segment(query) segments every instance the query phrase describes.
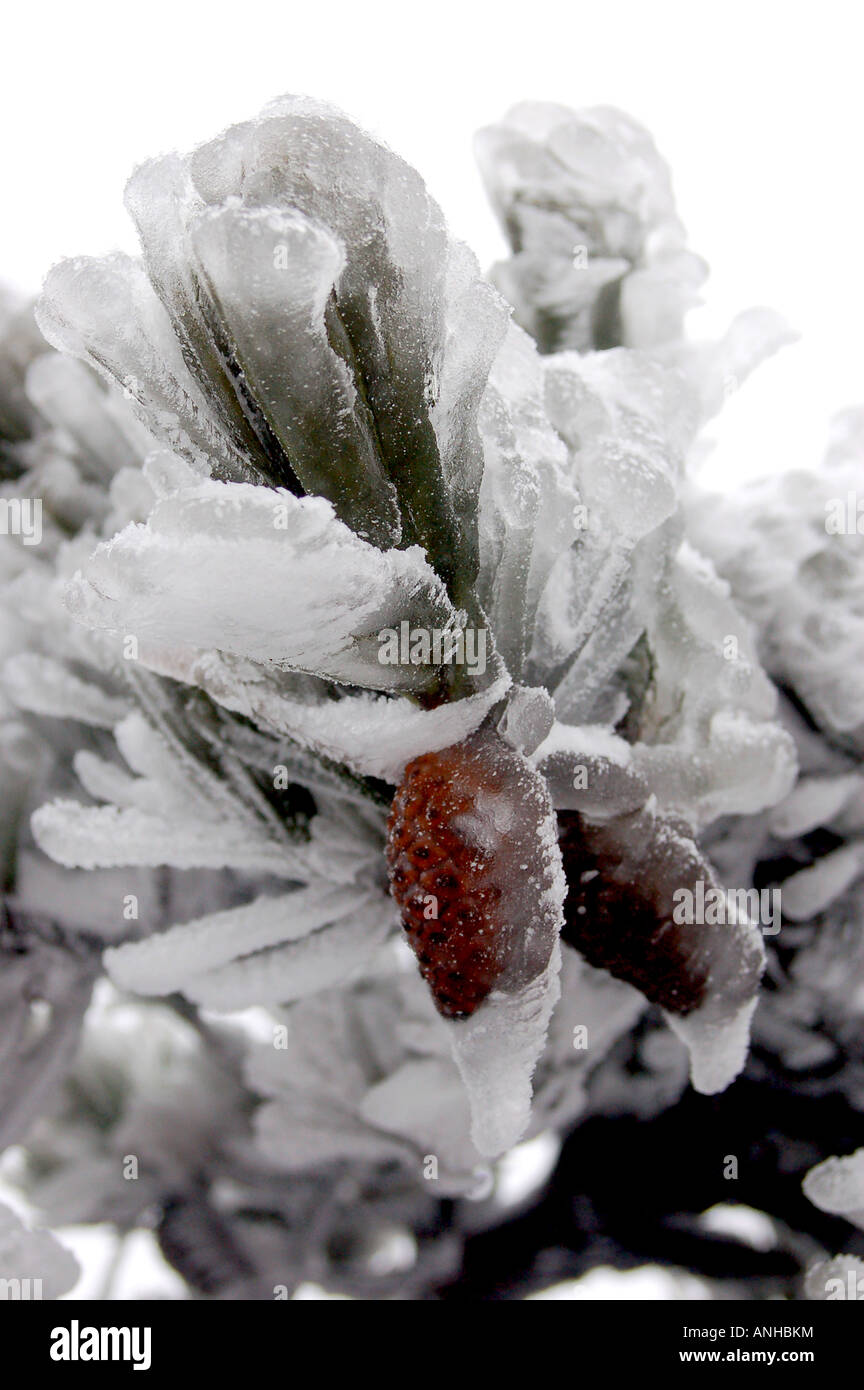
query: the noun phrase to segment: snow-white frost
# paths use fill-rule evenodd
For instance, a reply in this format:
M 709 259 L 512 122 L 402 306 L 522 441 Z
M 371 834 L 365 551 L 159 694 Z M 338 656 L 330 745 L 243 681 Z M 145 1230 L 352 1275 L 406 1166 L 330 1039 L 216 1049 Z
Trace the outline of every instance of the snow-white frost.
M 421 667 L 385 664 L 380 659 L 382 630 L 406 620 L 414 627 L 443 630 L 451 626 L 455 616 L 442 585 L 417 547 L 382 552 L 358 537 L 336 518 L 329 502 L 238 484 L 207 482 L 156 503 L 145 526 L 129 526 L 95 552 L 83 573 L 68 586 L 67 601 L 74 616 L 88 625 L 196 655 L 212 647 L 235 656 L 380 689 L 417 687 L 428 674 Z

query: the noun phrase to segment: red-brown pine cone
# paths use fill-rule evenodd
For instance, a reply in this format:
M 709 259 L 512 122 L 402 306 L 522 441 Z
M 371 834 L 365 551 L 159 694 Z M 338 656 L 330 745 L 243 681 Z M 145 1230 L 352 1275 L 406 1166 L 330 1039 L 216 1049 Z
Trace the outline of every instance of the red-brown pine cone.
M 522 949 L 529 953 L 515 964 L 522 979 L 530 979 L 543 963 L 542 933 L 524 932 L 549 885 L 548 862 L 543 869 L 542 826 L 545 792 L 519 755 L 490 731 L 480 731 L 462 743 L 409 762 L 393 801 L 388 826 L 387 860 L 392 894 L 400 907 L 404 928 L 439 1011 L 451 1019 L 469 1018 L 513 964 Z M 725 974 L 723 937 L 673 921 L 674 890 L 700 879 L 713 884 L 713 871 L 683 826 L 644 811 L 603 825 L 591 825 L 575 812 L 558 812 L 559 849 L 567 882 L 562 937 L 590 963 L 635 986 L 652 1002 L 682 1017 L 702 1004 L 713 969 Z M 503 812 L 503 828 L 491 825 L 490 805 Z
M 439 1012 L 454 1019 L 469 1017 L 491 990 L 504 965 L 496 909 L 502 892 L 491 880 L 494 852 L 470 842 L 460 828 L 459 818 L 474 814 L 478 792 L 491 790 L 500 779 L 468 742 L 423 755 L 408 764 L 393 801 L 388 824 L 387 859 L 392 895 L 400 907 L 404 928 Z
M 703 931 L 673 922 L 673 888 L 689 885 L 696 876 L 714 883 L 712 867 L 697 855 L 693 841 L 666 822 L 631 816 L 625 833 L 615 823 L 592 826 L 574 811 L 558 811 L 559 841 L 568 888 L 562 937 L 591 964 L 636 987 L 648 1000 L 681 1017 L 695 1009 L 704 999 L 710 971 L 710 956 Z

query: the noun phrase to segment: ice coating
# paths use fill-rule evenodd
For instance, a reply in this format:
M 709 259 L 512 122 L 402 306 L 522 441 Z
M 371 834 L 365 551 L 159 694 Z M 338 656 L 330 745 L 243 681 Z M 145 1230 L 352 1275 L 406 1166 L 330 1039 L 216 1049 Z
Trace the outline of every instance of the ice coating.
M 214 475 L 247 480 L 255 473 L 232 437 L 223 429 L 217 414 L 189 371 L 172 330 L 169 317 L 139 263 L 118 253 L 100 260 L 80 257 L 56 265 L 47 277 L 36 317 L 47 340 L 56 348 L 88 362 L 126 392 L 141 421 L 156 440 L 177 451 L 198 467 L 213 469 Z
M 676 517 L 678 480 L 696 419 L 680 378 L 639 354 L 621 351 L 585 356 L 560 352 L 546 359 L 545 407 L 565 446 L 578 497 L 578 536 L 572 548 L 558 556 L 539 602 L 528 672 L 554 690 L 558 717 L 575 724 L 618 719 L 609 696 L 626 701 L 626 691 L 613 685 L 646 627 L 667 564 L 682 536 Z
M 685 453 L 695 433 L 696 416 L 692 397 L 676 372 L 669 371 L 640 354 L 621 350 L 590 354 L 558 353 L 545 362 L 546 400 L 551 419 L 577 461 L 580 497 L 591 514 L 603 516 L 621 539 L 631 545 L 663 523 L 676 509 L 678 483 Z
M 583 512 L 577 542 L 555 562 L 539 605 L 528 672 L 553 690 L 558 718 L 571 725 L 626 724 L 626 738 L 637 744 L 662 802 L 695 820 L 766 804 L 790 789 L 794 760 L 789 742 L 772 721 L 776 698 L 756 659 L 749 629 L 736 609 L 729 590 L 685 538 L 678 491 L 698 420 L 698 406 L 680 375 L 636 353 L 620 350 L 584 357 L 562 352 L 546 359 L 547 407 L 566 445 Z M 743 760 L 734 749 L 746 743 L 749 758 Z
M 108 390 L 98 375 L 80 362 L 53 352 L 43 351 L 29 366 L 26 379 L 27 393 L 39 410 L 43 420 L 72 444 L 75 461 L 86 479 L 108 483 L 126 465 L 138 462 L 147 445 L 146 437 L 135 421 L 128 403 L 118 391 Z
M 484 468 L 480 496 L 480 575 L 477 591 L 494 631 L 500 634 L 499 651 L 514 679 L 521 675 L 532 644 L 538 605 L 555 562 L 567 552 L 579 533 L 579 497 L 569 466 L 565 444 L 547 417 L 544 399 L 546 385 L 541 361 L 531 340 L 512 325 L 494 364 L 481 409 L 480 424 L 484 450 Z
M 374 424 L 349 367 L 329 341 L 325 316 L 336 282 L 343 272 L 345 252 L 331 234 L 293 212 L 230 205 L 208 210 L 194 220 L 189 230 L 192 251 L 212 303 L 231 339 L 244 380 L 308 493 L 330 494 L 338 516 L 361 536 L 381 545 L 391 545 L 400 539 L 401 527 L 395 490 L 377 453 Z M 294 347 L 299 340 L 305 342 L 302 356 Z M 233 271 L 242 265 L 242 277 Z
M 654 665 L 654 677 L 635 723 L 635 766 L 647 776 L 659 801 L 698 824 L 710 823 L 717 815 L 760 810 L 777 802 L 791 790 L 798 766 L 793 742 L 776 721 L 777 693 L 759 664 L 750 629 L 737 610 L 729 589 L 686 541 L 666 560 L 655 602 L 650 608 L 646 634 Z
M 532 760 L 546 779 L 555 805 L 559 809 L 580 811 L 595 821 L 638 810 L 645 804 L 649 795 L 648 781 L 634 765 L 633 749 L 625 740 L 602 726 L 571 726 L 557 721 L 534 752 Z
M 560 728 L 555 734 L 556 797 L 562 806 L 589 807 L 600 817 L 613 813 L 602 806 L 610 787 L 608 762 L 599 783 L 599 767 L 589 745 L 582 747 L 588 761 L 577 755 L 580 736 L 562 732 L 569 727 L 601 733 L 599 714 L 618 721 L 630 742 L 620 737 L 613 763 L 629 763 L 629 777 L 654 793 L 660 804 L 697 825 L 710 823 L 717 815 L 760 810 L 787 795 L 795 782 L 796 758 L 793 741 L 773 717 L 777 706 L 775 690 L 760 667 L 749 628 L 736 609 L 727 586 L 687 543 L 671 544 L 662 538 L 652 576 L 641 575 L 639 565 L 617 559 L 625 578 L 621 600 L 608 600 L 601 623 L 553 690 Z M 561 651 L 575 639 L 575 627 L 564 628 L 559 619 Z M 597 632 L 603 642 L 622 623 L 616 645 L 598 652 Z M 584 768 L 577 799 L 573 800 L 573 776 Z M 569 766 L 565 748 L 568 737 L 574 740 Z M 634 781 L 630 810 L 640 804 Z M 640 577 L 653 587 L 638 588 Z M 598 702 L 596 691 L 604 690 L 603 702 Z
M 304 861 L 284 824 L 270 814 L 251 794 L 250 784 L 237 781 L 231 787 L 212 768 L 206 769 L 178 742 L 152 726 L 139 712 L 126 717 L 115 729 L 115 742 L 128 767 L 140 775 L 131 777 L 126 769 L 81 750 L 75 766 L 86 790 L 106 805 L 88 806 L 64 797 L 41 805 L 32 818 L 33 833 L 44 852 L 66 867 L 107 868 L 125 864 L 149 866 L 172 864 L 179 868 L 233 866 L 254 873 L 271 873 L 280 878 L 304 877 Z
M 803 1187 L 806 1196 L 823 1211 L 842 1216 L 864 1231 L 864 1149 L 860 1149 L 847 1156 L 830 1158 L 809 1171 L 804 1180 Z
M 506 705 L 497 725 L 498 731 L 505 740 L 527 757 L 531 757 L 546 740 L 555 722 L 554 704 L 546 691 L 541 687 L 528 687 L 516 685 L 509 690 Z
M 454 1057 L 467 1092 L 472 1114 L 471 1137 L 478 1152 L 493 1159 L 517 1143 L 526 1131 L 531 1117 L 532 1078 L 545 1042 L 549 1023 L 560 994 L 559 974 L 562 950 L 556 938 L 548 964 L 542 974 L 510 993 L 494 990 L 481 1009 L 464 1023 L 452 1025 L 452 1045 Z
M 121 472 L 137 473 L 148 441 L 119 390 L 107 388 L 91 368 L 51 350 L 37 329 L 31 304 L 10 297 L 0 288 L 0 490 L 5 506 L 40 506 L 38 556 L 60 565 L 63 546 L 81 529 L 103 527 L 110 518 L 112 490 Z M 41 569 L 43 579 L 48 573 L 38 563 L 26 565 L 28 549 L 12 528 L 6 532 L 4 574 L 16 548 L 31 576 Z

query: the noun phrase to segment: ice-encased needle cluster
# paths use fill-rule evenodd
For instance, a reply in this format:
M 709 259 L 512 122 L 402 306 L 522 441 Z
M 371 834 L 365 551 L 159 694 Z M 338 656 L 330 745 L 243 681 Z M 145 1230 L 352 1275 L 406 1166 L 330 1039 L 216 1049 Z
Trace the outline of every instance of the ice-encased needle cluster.
M 523 105 L 479 137 L 480 168 L 513 253 L 487 281 L 411 168 L 330 106 L 286 97 L 185 157 L 171 155 L 138 168 L 126 191 L 143 254 L 64 261 L 50 272 L 35 314 L 4 300 L 0 330 L 0 460 L 3 500 L 42 499 L 42 541 L 0 535 L 4 851 L 8 893 L 0 949 L 25 951 L 0 1031 L 0 1053 L 26 1059 L 35 1101 L 15 1104 L 7 1142 L 28 1141 L 21 1180 L 54 1221 L 110 1219 L 131 1230 L 155 1209 L 162 1248 L 198 1292 L 246 1296 L 320 1272 L 313 1237 L 284 1245 L 238 1214 L 251 1189 L 297 1222 L 313 1206 L 330 1212 L 329 1236 L 363 1217 L 359 1247 L 373 1247 L 393 1205 L 422 1223 L 432 1197 L 473 1191 L 478 1170 L 525 1137 L 570 1127 L 598 1097 L 629 1089 L 608 1055 L 655 1004 L 689 1051 L 693 1086 L 720 1092 L 742 1069 L 765 955 L 760 926 L 743 915 L 669 936 L 676 888 L 752 885 L 739 826 L 799 835 L 813 803 L 796 783 L 801 736 L 778 701 L 778 685 L 843 736 L 830 767 L 818 769 L 820 820 L 851 827 L 840 863 L 807 866 L 790 886 L 795 921 L 811 917 L 861 876 L 856 696 L 822 670 L 826 596 L 849 657 L 860 624 L 861 542 L 815 536 L 820 484 L 794 479 L 738 498 L 706 499 L 687 472 L 728 389 L 789 335 L 766 309 L 740 316 L 717 344 L 688 341 L 683 318 L 707 269 L 687 247 L 665 166 L 646 132 L 619 111 Z M 541 780 L 549 809 L 535 839 L 548 870 L 539 896 L 529 864 L 509 868 L 502 939 L 534 942 L 469 1021 L 440 1018 L 405 946 L 383 867 L 388 806 L 408 762 L 459 745 L 480 730 Z M 483 662 L 381 661 L 381 634 L 483 632 Z M 160 1052 L 139 1058 L 115 1041 L 154 1027 L 183 1062 L 153 1124 Z M 672 1103 L 682 1080 L 680 1043 L 656 1044 L 659 1089 Z M 137 1148 L 151 1156 L 146 1187 L 128 1201 L 116 1165 Z M 507 819 L 479 809 L 478 842 L 507 862 Z M 456 1256 L 436 1247 L 411 1275 L 428 1286 Z M 197 1280 L 183 1254 L 200 1239 L 214 1248 L 211 1273 Z M 75 1111 L 75 1096 L 110 1094 L 96 1128 Z M 42 1039 L 33 1001 L 47 1002 L 65 1052 Z M 368 1286 L 351 1262 L 325 1276 L 353 1293 Z M 770 513 L 778 563 L 760 560 L 761 515 Z M 171 1130 L 195 1093 L 195 1121 L 182 1145 Z M 51 949 L 76 985 L 63 993 Z M 811 606 L 802 628 L 793 594 Z

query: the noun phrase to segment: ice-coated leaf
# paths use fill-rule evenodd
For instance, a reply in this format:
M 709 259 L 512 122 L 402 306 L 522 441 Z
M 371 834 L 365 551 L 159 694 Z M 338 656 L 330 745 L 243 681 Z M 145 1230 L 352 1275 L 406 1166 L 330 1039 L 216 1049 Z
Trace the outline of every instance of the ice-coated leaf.
M 53 1096 L 74 1055 L 98 966 L 98 946 L 91 936 L 78 937 L 9 898 L 0 904 L 0 1149 L 22 1142 Z
M 129 702 L 126 698 L 107 692 L 92 682 L 85 681 L 71 673 L 67 666 L 49 657 L 33 653 L 21 653 L 8 661 L 3 670 L 3 684 L 6 691 L 19 707 L 42 715 L 75 720 L 100 728 L 112 728 L 129 711 Z
M 131 777 L 115 763 L 106 760 L 86 750 L 80 750 L 74 756 L 73 762 L 74 770 L 84 790 L 96 800 L 113 803 L 119 807 L 137 807 L 156 812 L 164 806 L 164 788 L 152 784 L 148 779 Z
M 122 399 L 119 392 L 109 393 L 98 376 L 78 361 L 55 352 L 43 352 L 29 367 L 26 380 L 28 394 L 44 418 L 72 440 L 76 448 L 76 459 L 88 477 L 97 479 L 104 484 L 122 467 L 137 461 L 135 431 L 130 429 L 131 419 L 124 419 L 121 411 Z
M 142 774 L 132 791 L 132 802 L 146 810 L 156 809 L 159 813 L 202 820 L 240 822 L 244 827 L 244 837 L 264 835 L 278 843 L 296 840 L 297 808 L 292 806 L 289 794 L 279 800 L 278 810 L 241 756 L 222 744 L 221 734 L 230 737 L 231 724 L 204 695 L 157 679 L 141 669 L 140 665 L 128 668 L 126 675 L 144 714 L 127 717 L 115 730 L 115 743 L 130 767 Z
M 602 723 L 616 724 L 627 713 L 632 699 L 628 681 L 621 677 L 646 630 L 648 597 L 654 593 L 662 568 L 662 558 L 670 543 L 664 527 L 629 549 L 617 541 L 610 546 L 607 539 L 587 533 L 573 550 L 555 565 L 539 606 L 529 669 L 533 679 L 544 679 L 553 688 L 557 715 L 562 720 L 575 725 Z
M 575 545 L 555 562 L 539 604 L 529 667 L 530 678 L 543 681 L 554 691 L 558 716 L 577 725 L 611 717 L 609 708 L 598 707 L 647 625 L 668 557 L 680 543 L 681 524 L 677 517 L 679 483 L 697 419 L 694 401 L 680 375 L 658 365 L 643 354 L 622 350 L 581 356 L 567 352 L 545 359 L 545 400 L 550 419 L 567 446 L 569 465 L 578 494 L 579 532 Z
M 864 1260 L 850 1254 L 844 1254 L 825 1261 L 818 1261 L 807 1270 L 804 1287 L 806 1299 L 813 1301 L 860 1300 L 864 1297 Z
M 290 1096 L 287 1103 L 272 1102 L 262 1105 L 256 1115 L 255 1125 L 261 1150 L 279 1169 L 290 1171 L 314 1170 L 321 1165 L 341 1160 L 369 1163 L 386 1163 L 395 1160 L 418 1165 L 419 1156 L 411 1143 L 396 1133 L 371 1126 L 345 1108 L 333 1104 L 332 1100 L 304 1090 Z
M 625 113 L 606 106 L 576 111 L 553 103 L 525 102 L 510 109 L 502 123 L 479 132 L 476 147 L 481 169 L 497 213 L 515 240 L 520 231 L 538 247 L 569 245 L 573 232 L 583 232 L 591 237 L 590 251 L 601 250 L 635 259 L 643 248 L 647 230 L 666 225 L 671 233 L 681 231 L 675 217 L 670 177 L 647 131 Z
M 341 1157 L 397 1159 L 415 1182 L 422 1182 L 424 1157 L 431 1154 L 438 1160 L 436 1195 L 463 1193 L 478 1157 L 469 1137 L 468 1107 L 457 1069 L 449 1055 L 445 1028 L 435 1015 L 421 982 L 412 975 L 313 995 L 274 1015 L 281 1036 L 276 1046 L 261 1047 L 250 1055 L 246 1071 L 250 1087 L 260 1095 L 274 1098 L 259 1109 L 255 1124 L 263 1150 L 290 1169 L 300 1169 Z
M 500 123 L 480 131 L 475 148 L 486 188 L 512 249 L 512 259 L 493 268 L 493 278 L 515 306 L 518 320 L 536 339 L 543 353 L 627 346 L 652 347 L 680 337 L 683 317 L 707 271 L 704 263 L 685 249 L 683 229 L 676 215 L 669 172 L 646 130 L 624 113 L 605 106 L 576 111 L 551 103 L 524 103 L 511 109 Z
M 483 441 L 478 441 L 478 415 L 491 371 L 505 349 L 510 333 L 509 310 L 481 274 L 474 254 L 462 243 L 450 242 L 445 276 L 444 343 L 438 378 L 438 393 L 429 411 L 439 444 L 442 469 L 454 510 L 466 531 L 478 508 L 480 488 L 485 469 Z
M 358 896 L 356 907 L 347 918 L 313 932 L 300 939 L 252 953 L 228 964 L 199 974 L 184 985 L 183 992 L 202 1007 L 217 1011 L 235 1011 L 253 1006 L 288 1002 L 350 981 L 374 970 L 377 949 L 393 929 L 394 917 L 391 906 L 381 894 L 372 899 Z
M 855 828 L 864 828 L 861 822 L 861 809 L 864 796 L 864 776 L 856 771 L 838 775 L 800 776 L 795 786 L 786 798 L 773 808 L 770 818 L 771 829 L 777 837 L 792 839 L 806 834 L 821 826 L 829 826 L 842 818 L 844 827 L 850 822 Z
M 864 749 L 864 671 L 859 655 L 864 648 L 864 539 L 853 508 L 860 489 L 861 466 L 854 426 L 841 418 L 823 472 L 794 471 L 747 484 L 738 491 L 717 495 L 695 489 L 688 501 L 688 529 L 692 539 L 732 587 L 738 607 L 757 627 L 759 654 L 767 670 L 778 683 L 791 689 L 821 729 L 839 736 L 841 744 Z
M 506 328 L 506 310 L 481 282 L 473 257 L 450 242 L 440 212 L 414 170 L 331 107 L 305 99 L 284 96 L 254 120 L 235 126 L 194 153 L 188 165 L 196 193 L 212 208 L 238 197 L 246 208 L 292 209 L 331 232 L 346 257 L 329 308 L 327 327 L 333 348 L 350 365 L 374 420 L 381 456 L 398 494 L 404 544 L 420 543 L 458 607 L 467 601 L 478 563 L 474 507 L 480 474 L 475 415 L 480 384 Z
M 579 811 L 591 818 L 601 820 L 639 810 L 650 795 L 647 779 L 634 765 L 633 751 L 626 741 L 602 727 L 581 726 L 576 728 L 557 721 L 545 739 L 534 752 L 531 760 L 547 781 L 555 808 Z
M 768 720 L 755 720 L 746 710 L 722 709 L 708 715 L 702 724 L 683 725 L 668 742 L 661 737 L 654 743 L 641 742 L 634 746 L 634 768 L 648 781 L 661 804 L 699 825 L 706 825 L 723 814 L 753 814 L 772 806 L 787 794 L 794 783 L 797 768 L 794 744 L 780 725 Z
M 245 382 L 306 492 L 328 497 L 341 520 L 363 537 L 382 546 L 396 544 L 402 533 L 395 488 L 388 477 L 378 449 L 375 421 L 348 364 L 331 343 L 326 321 L 336 283 L 344 269 L 345 251 L 329 231 L 297 214 L 273 208 L 242 208 L 231 205 L 208 211 L 195 220 L 189 235 L 213 304 L 228 335 Z
M 722 814 L 756 812 L 776 803 L 792 789 L 798 766 L 793 741 L 774 719 L 777 707 L 776 690 L 759 665 L 750 629 L 731 601 L 729 590 L 706 561 L 686 543 L 667 557 L 655 600 L 648 608 L 646 634 L 652 657 L 652 680 L 633 730 L 635 767 L 647 778 L 660 803 L 704 825 Z
M 16 868 L 16 892 L 34 913 L 45 919 L 63 923 L 64 929 L 112 943 L 128 935 L 129 922 L 123 919 L 123 909 L 130 894 L 136 897 L 139 907 L 139 921 L 160 924 L 166 912 L 164 878 L 160 870 L 125 867 L 106 870 L 70 870 L 47 860 L 44 854 L 31 850 L 19 853 Z M 226 890 L 227 874 L 207 875 L 207 884 L 189 885 L 192 895 L 189 912 L 217 905 Z M 182 910 L 172 890 L 169 911 Z
M 479 596 L 498 639 L 499 650 L 512 676 L 519 677 L 531 646 L 537 605 L 556 559 L 567 550 L 579 533 L 578 494 L 571 479 L 565 445 L 549 423 L 544 406 L 545 384 L 541 362 L 530 339 L 513 326 L 496 360 L 482 404 L 480 419 L 485 461 L 480 497 L 481 538 Z
M 457 1070 L 449 1059 L 438 1057 L 409 1057 L 402 1065 L 368 1090 L 361 1101 L 360 1112 L 367 1122 L 383 1130 L 392 1130 L 409 1138 L 415 1146 L 418 1155 L 434 1153 L 448 1174 L 461 1170 L 470 1173 L 476 1162 L 476 1154 L 468 1139 L 470 1117 L 468 1101 Z M 444 1190 L 454 1190 L 451 1181 Z
M 42 502 L 42 545 L 51 548 L 60 540 L 59 529 L 77 530 L 104 518 L 107 512 L 107 503 L 104 491 L 98 484 L 84 477 L 79 464 L 56 450 L 39 458 L 31 471 L 22 478 L 21 483 L 31 494 L 36 493 Z
M 172 330 L 169 318 L 138 262 L 119 253 L 101 260 L 83 257 L 59 263 L 48 275 L 36 315 L 48 343 L 88 362 L 121 387 L 155 437 L 190 459 L 191 463 L 230 478 L 250 478 L 253 470 L 222 428 L 188 370 Z
M 278 1043 L 252 1051 L 245 1068 L 251 1090 L 270 1099 L 258 1109 L 255 1122 L 260 1148 L 279 1166 L 294 1172 L 342 1158 L 402 1163 L 419 1172 L 420 1156 L 411 1140 L 363 1117 L 361 1107 L 366 1090 L 401 1060 L 403 1053 L 396 1037 L 401 998 L 386 985 L 378 991 L 326 991 L 310 996 L 273 1016 L 282 1035 Z
M 580 537 L 569 556 L 554 569 L 541 606 L 533 658 L 548 669 L 566 661 L 563 678 L 557 681 L 556 702 L 561 716 L 583 723 L 598 692 L 631 650 L 647 620 L 646 601 L 656 585 L 656 574 L 666 553 L 676 542 L 670 519 L 677 507 L 677 487 L 693 425 L 688 401 L 678 378 L 640 355 L 621 351 L 580 358 L 568 352 L 547 362 L 546 402 L 552 421 L 566 443 L 582 509 Z
M 114 867 L 127 864 L 154 866 L 168 864 L 180 868 L 220 868 L 228 866 L 251 873 L 270 873 L 285 878 L 295 877 L 302 862 L 287 844 L 268 839 L 262 830 L 257 837 L 243 821 L 219 823 L 182 817 L 172 819 L 134 809 L 122 809 L 112 806 L 92 808 L 70 800 L 57 800 L 40 807 L 32 818 L 33 833 L 41 849 L 58 863 L 77 868 Z
M 63 1246 L 49 1230 L 29 1230 L 8 1206 L 3 1203 L 0 1207 L 0 1278 L 9 1281 L 18 1281 L 19 1297 L 25 1299 L 58 1299 L 75 1285 L 81 1273 L 77 1260 L 70 1250 Z M 16 1297 L 15 1292 L 6 1292 L 5 1297 Z M 21 1281 L 25 1281 L 24 1291 L 20 1293 Z
M 257 481 L 280 484 L 295 492 L 301 491 L 291 465 L 243 379 L 223 323 L 219 324 L 189 238 L 189 225 L 203 213 L 203 204 L 192 185 L 186 161 L 175 153 L 140 165 L 127 183 L 125 201 L 141 238 L 146 272 L 166 312 L 187 369 L 227 443 L 246 462 L 246 474 L 216 472 L 215 476 L 252 476 Z
M 288 96 L 185 158 L 173 155 L 141 165 L 129 183 L 126 197 L 144 247 L 144 268 L 125 257 L 63 262 L 49 276 L 39 318 L 49 341 L 92 363 L 127 390 L 153 434 L 217 477 L 271 483 L 328 497 L 343 521 L 376 544 L 420 544 L 457 607 L 470 607 L 477 568 L 476 506 L 482 468 L 476 413 L 492 360 L 507 328 L 507 308 L 481 276 L 472 254 L 449 238 L 440 212 L 411 168 L 329 106 Z
M 619 336 L 617 304 L 620 298 L 622 280 L 630 266 L 626 259 L 599 256 L 573 264 L 578 249 L 574 244 L 568 252 L 548 255 L 537 251 L 517 253 L 510 261 L 496 263 L 491 273 L 495 285 L 516 310 L 516 322 L 537 342 L 539 350 L 546 353 L 610 346 Z
M 289 492 L 209 481 L 157 502 L 146 526 L 130 526 L 99 549 L 69 587 L 67 601 L 73 614 L 88 625 L 195 654 L 212 647 L 242 657 L 381 689 L 422 689 L 437 679 L 434 666 L 383 661 L 382 631 L 410 627 L 443 632 L 452 628 L 455 616 L 442 585 L 417 548 L 382 552 L 359 538 L 335 517 L 331 504 L 320 498 L 296 499 Z
M 643 354 L 623 349 L 580 356 L 574 353 L 559 354 L 545 363 L 547 408 L 554 425 L 567 444 L 575 463 L 580 499 L 612 529 L 632 543 L 662 524 L 674 511 L 686 451 L 695 435 L 698 418 L 694 398 L 679 374 L 657 364 Z
M 618 313 L 623 337 L 629 347 L 655 352 L 662 358 L 670 345 L 677 346 L 686 314 L 700 302 L 699 290 L 706 278 L 707 267 L 702 258 L 687 250 L 674 247 L 655 256 L 649 265 L 635 268 L 621 281 Z
M 213 676 L 211 667 L 202 683 L 219 700 L 257 720 L 263 726 L 283 734 L 362 775 L 397 783 L 407 762 L 417 756 L 461 741 L 475 730 L 508 689 L 509 677 L 503 674 L 478 693 L 425 711 L 404 697 L 389 698 L 357 692 L 337 702 L 331 699 L 290 699 L 265 684 L 233 684 L 220 673 Z
M 0 455 L 4 471 L 12 466 L 14 477 L 21 465 L 14 460 L 14 446 L 26 440 L 38 427 L 38 413 L 26 390 L 26 376 L 29 364 L 45 351 L 45 343 L 35 323 L 32 304 L 24 297 L 13 291 L 5 283 L 0 285 L 0 442 Z
M 864 1147 L 847 1156 L 829 1158 L 809 1171 L 803 1180 L 803 1190 L 808 1199 L 823 1211 L 841 1216 L 864 1231 Z
M 126 943 L 104 954 L 105 967 L 117 986 L 140 994 L 166 994 L 183 988 L 190 979 L 226 965 L 240 957 L 298 938 L 351 914 L 364 900 L 356 888 L 329 888 L 319 884 L 281 897 L 258 898 L 251 903 L 178 925 L 135 942 Z
M 864 841 L 859 840 L 848 843 L 823 856 L 810 866 L 784 879 L 782 887 L 784 913 L 793 921 L 801 921 L 814 917 L 839 898 L 864 872 Z
M 50 754 L 47 746 L 19 721 L 5 717 L 0 723 L 0 778 L 2 782 L 2 810 L 0 814 L 0 873 L 7 884 L 14 882 L 20 847 L 20 836 L 32 803 L 34 789 L 42 784 L 50 763 Z
M 702 419 L 708 420 L 720 411 L 731 393 L 740 388 L 753 371 L 783 347 L 795 342 L 798 336 L 780 315 L 768 308 L 754 307 L 737 315 L 721 338 L 715 342 L 687 342 L 669 343 L 656 351 L 656 356 L 666 364 L 681 369 L 699 399 Z
M 541 687 L 515 685 L 509 690 L 504 711 L 497 723 L 498 732 L 513 748 L 530 758 L 549 735 L 555 722 L 554 705 L 547 691 Z

